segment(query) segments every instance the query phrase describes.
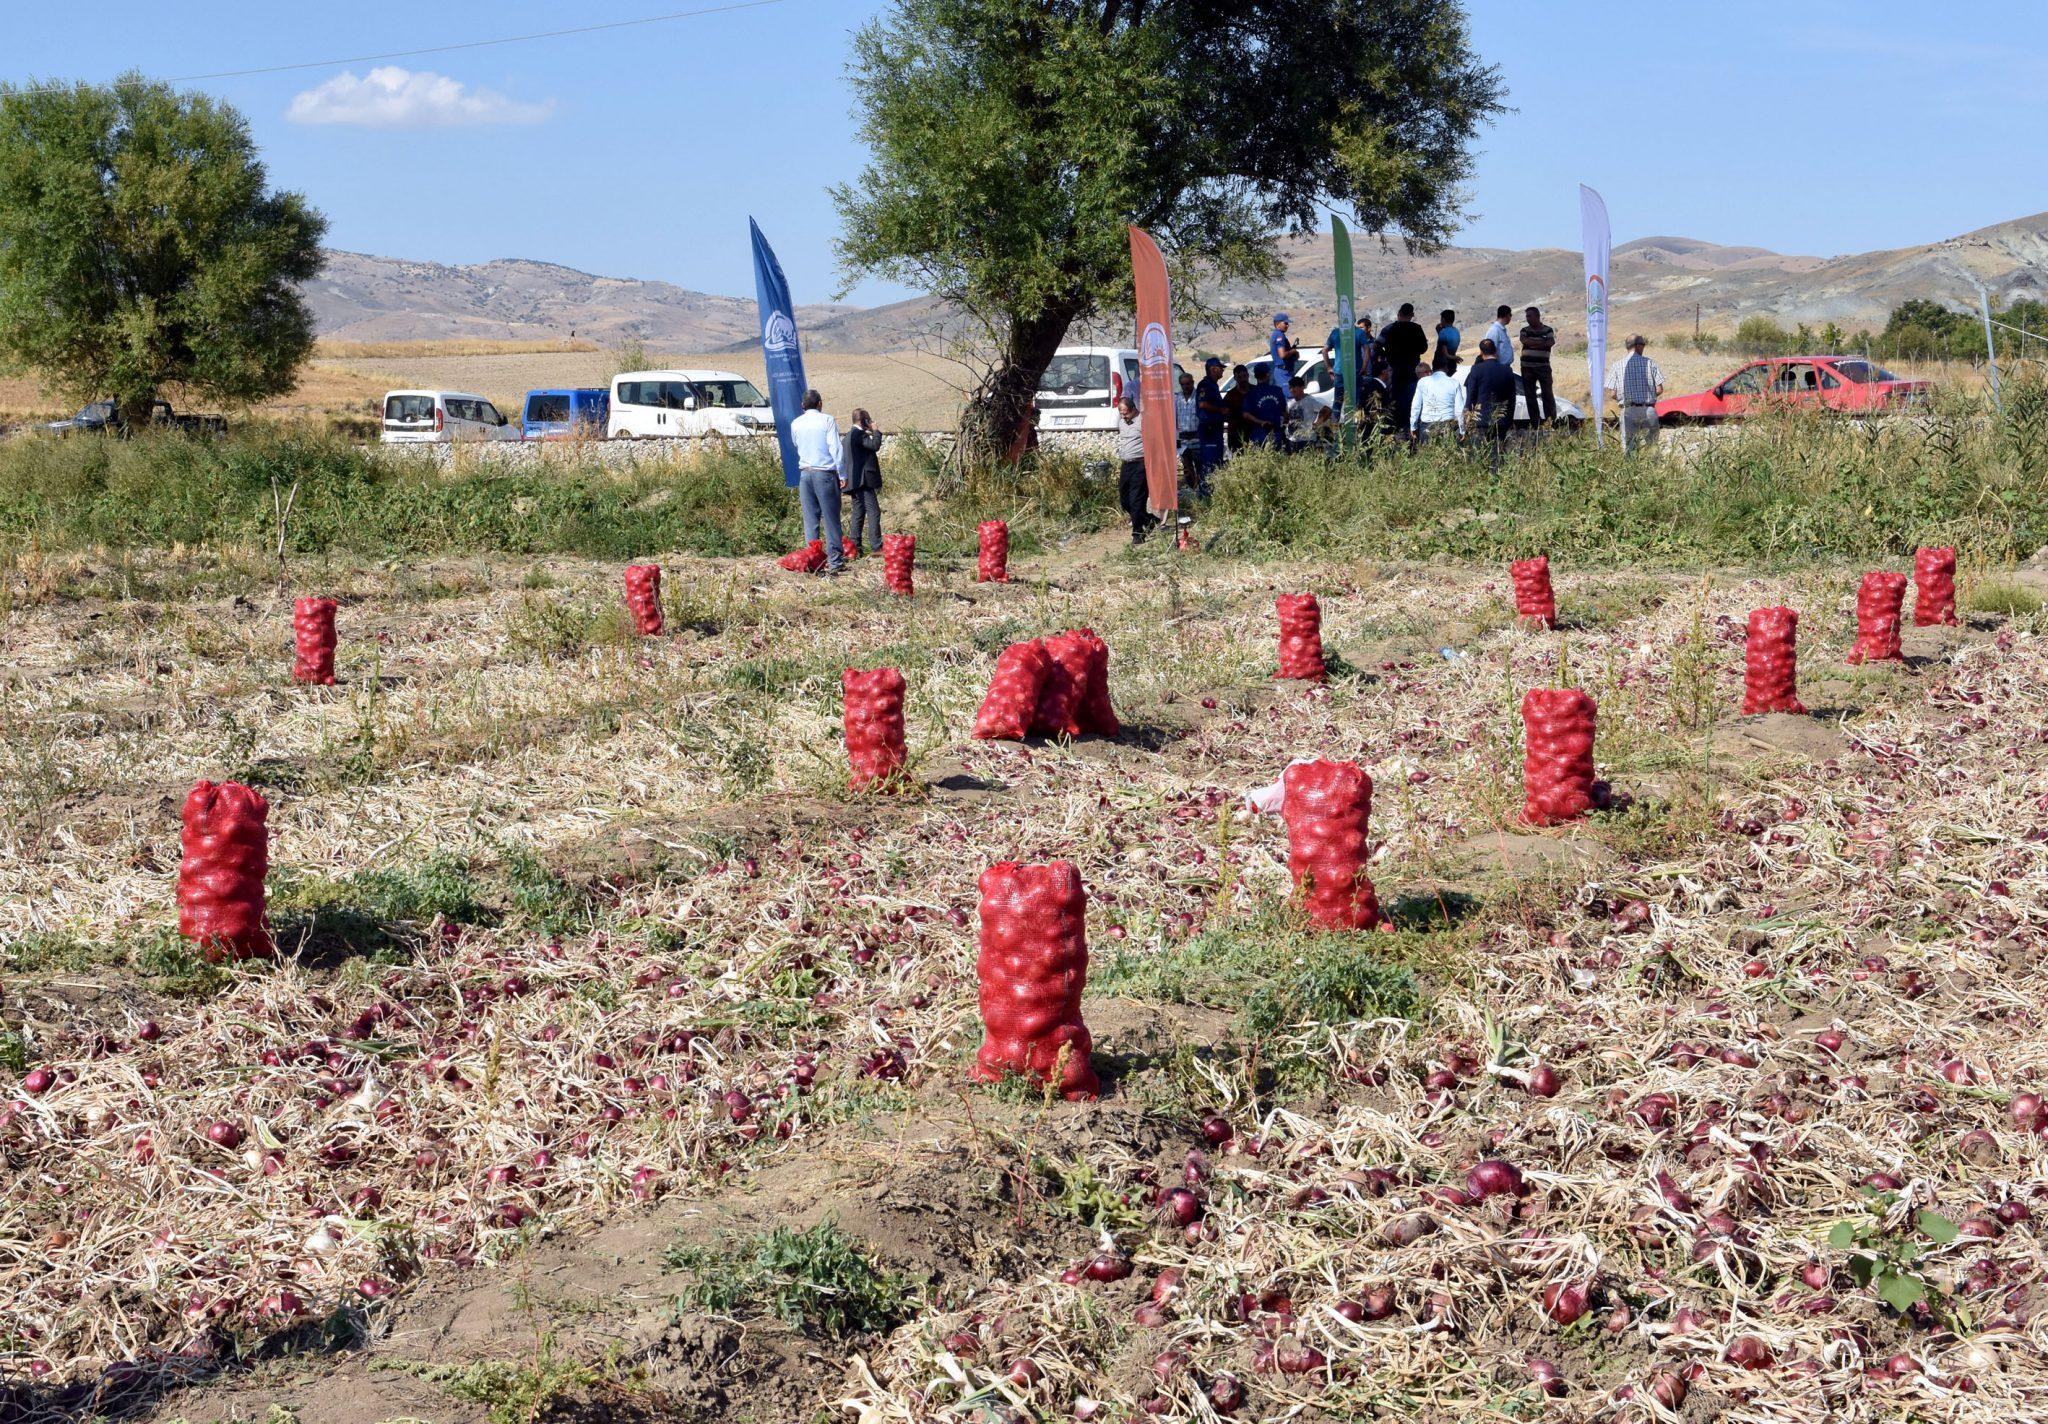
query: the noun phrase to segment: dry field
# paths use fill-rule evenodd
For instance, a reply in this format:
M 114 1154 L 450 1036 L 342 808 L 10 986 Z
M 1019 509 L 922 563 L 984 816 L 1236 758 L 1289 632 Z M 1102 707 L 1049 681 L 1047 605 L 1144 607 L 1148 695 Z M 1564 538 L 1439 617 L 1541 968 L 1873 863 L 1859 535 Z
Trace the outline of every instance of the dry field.
M 1099 535 L 1018 562 L 1009 587 L 933 562 L 908 601 L 883 594 L 873 562 L 832 584 L 749 562 L 667 557 L 668 636 L 626 637 L 614 568 L 566 560 L 304 564 L 280 584 L 260 562 L 173 553 L 19 560 L 8 570 L 0 876 L 0 1045 L 0 1416 L 329 1421 L 1234 1419 L 1992 1421 L 2048 1418 L 2039 1102 L 2048 917 L 2048 633 L 2037 611 L 1908 633 L 1905 665 L 1846 669 L 1854 569 L 1713 579 L 1558 571 L 1563 633 L 1518 631 L 1494 569 L 1132 559 Z M 1098 1104 L 967 1083 L 976 1044 L 976 875 L 1003 858 L 1072 860 L 1086 881 Z M 1289 911 L 1284 830 L 1236 804 L 1303 755 L 1356 758 L 1377 781 L 1372 873 L 1399 932 L 1348 939 L 1303 933 Z M 270 796 L 272 914 L 283 962 L 210 972 L 176 946 L 178 804 L 195 779 L 229 775 Z M 1024 746 L 966 739 L 999 647 L 1079 623 L 1107 638 L 1122 738 Z M 1561 832 L 1521 829 L 1519 692 L 1563 679 L 1594 694 L 1614 808 Z M 839 669 L 890 663 L 905 671 L 914 785 L 899 795 L 850 797 L 839 746 Z M 1805 717 L 1737 718 L 1746 610 L 1782 600 L 1802 609 Z M 1339 673 L 1326 689 L 1273 682 L 1273 593 L 1317 591 Z M 288 681 L 291 593 L 341 599 L 340 685 L 308 690 Z M 1511 1162 L 1522 1189 L 1477 1197 L 1465 1188 L 1478 1160 Z
M 379 344 L 323 343 L 292 395 L 260 406 L 257 413 L 283 418 L 375 420 L 385 390 L 400 388 L 455 389 L 481 394 L 515 414 L 527 389 L 605 385 L 618 366 L 616 355 L 577 342 L 558 348 L 531 342 L 420 342 Z M 814 353 L 807 358 L 807 377 L 827 396 L 828 408 L 843 419 L 854 408 L 867 408 L 884 429 L 946 430 L 954 427 L 964 392 L 974 384 L 969 369 L 943 357 L 917 352 L 879 355 Z M 1744 359 L 1723 353 L 1707 355 L 1652 346 L 1673 394 L 1705 389 Z M 0 423 L 57 418 L 70 410 L 31 380 L 0 378 Z M 650 354 L 650 363 L 672 367 L 727 369 L 762 383 L 765 374 L 759 353 L 698 355 Z M 1591 393 L 1583 352 L 1558 357 L 1559 395 L 1586 408 Z M 1898 366 L 1901 374 L 1972 383 L 1979 378 L 1965 368 Z
M 314 368 L 330 379 L 358 380 L 377 388 L 372 400 L 385 389 L 406 386 L 468 390 L 488 397 L 509 412 L 518 410 L 527 390 L 548 387 L 604 386 L 617 369 L 617 356 L 606 352 L 559 352 L 448 356 L 402 355 L 370 359 L 355 357 L 317 360 Z M 884 429 L 949 428 L 955 423 L 960 387 L 968 383 L 966 370 L 941 358 L 919 355 L 813 354 L 806 358 L 806 378 L 826 396 L 829 408 L 843 420 L 853 408 L 866 408 Z M 649 353 L 650 367 L 731 370 L 762 385 L 766 376 L 759 352 L 701 355 Z

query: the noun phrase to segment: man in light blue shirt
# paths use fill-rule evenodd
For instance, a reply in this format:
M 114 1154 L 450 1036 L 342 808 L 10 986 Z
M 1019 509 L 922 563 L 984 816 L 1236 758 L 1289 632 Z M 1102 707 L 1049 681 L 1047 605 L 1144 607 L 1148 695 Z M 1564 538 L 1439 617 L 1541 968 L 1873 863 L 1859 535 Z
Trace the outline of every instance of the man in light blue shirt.
M 1504 367 L 1512 371 L 1515 363 L 1515 352 L 1509 332 L 1508 324 L 1512 316 L 1512 309 L 1503 303 L 1497 309 L 1495 319 L 1485 332 L 1485 339 L 1493 339 L 1496 349 L 1496 360 Z
M 840 575 L 845 565 L 839 502 L 844 485 L 842 473 L 843 447 L 837 424 L 823 409 L 822 395 L 814 389 L 805 392 L 802 414 L 790 423 L 790 435 L 797 452 L 800 472 L 799 492 L 806 542 L 823 539 L 828 575 Z

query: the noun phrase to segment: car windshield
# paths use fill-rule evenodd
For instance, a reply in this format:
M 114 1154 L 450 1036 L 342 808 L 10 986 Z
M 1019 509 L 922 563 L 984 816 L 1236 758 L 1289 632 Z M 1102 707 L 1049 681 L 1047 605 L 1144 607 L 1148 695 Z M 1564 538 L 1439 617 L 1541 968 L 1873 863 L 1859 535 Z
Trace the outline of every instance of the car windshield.
M 696 381 L 695 386 L 700 407 L 710 409 L 743 408 L 763 408 L 769 404 L 766 398 L 749 380 Z
M 1042 377 L 1039 390 L 1045 393 L 1077 395 L 1092 391 L 1107 391 L 1110 387 L 1110 364 L 1107 356 L 1069 353 L 1055 356 Z
M 111 418 L 114 412 L 114 403 L 109 401 L 91 403 L 82 409 L 74 419 L 82 421 L 107 420 Z
M 387 421 L 402 422 L 431 421 L 435 413 L 435 401 L 432 395 L 417 394 L 413 395 L 396 395 L 387 397 L 384 416 Z
M 1845 378 L 1853 383 L 1866 384 L 1893 381 L 1899 379 L 1886 369 L 1866 360 L 1856 359 L 1835 362 L 1833 367 Z

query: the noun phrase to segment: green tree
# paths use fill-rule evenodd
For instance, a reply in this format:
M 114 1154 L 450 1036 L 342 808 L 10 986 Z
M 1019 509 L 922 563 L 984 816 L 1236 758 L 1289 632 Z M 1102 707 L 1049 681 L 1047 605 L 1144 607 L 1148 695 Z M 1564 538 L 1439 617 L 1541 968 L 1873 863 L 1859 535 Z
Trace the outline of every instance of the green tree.
M 860 180 L 834 190 L 844 225 L 838 256 L 849 277 L 878 276 L 917 286 L 953 304 L 974 322 L 993 360 L 962 421 L 966 447 L 983 455 L 1007 449 L 1050 358 L 1074 324 L 1129 309 L 1132 288 L 1125 224 L 1136 223 L 1157 237 L 1173 272 L 1178 317 L 1210 315 L 1220 283 L 1271 280 L 1280 272 L 1274 237 L 1315 231 L 1327 206 L 1347 211 L 1365 231 L 1396 234 L 1417 250 L 1440 246 L 1462 216 L 1460 193 L 1478 126 L 1501 110 L 1502 79 L 1474 57 L 1460 0 L 900 0 L 857 33 L 849 71 L 861 96 L 861 131 L 873 154 Z
M 296 193 L 272 193 L 244 120 L 231 107 L 129 74 L 110 86 L 0 87 L 0 359 L 36 371 L 52 387 L 75 399 L 112 398 L 132 425 L 146 421 L 151 402 L 165 386 L 179 386 L 209 400 L 243 403 L 289 391 L 312 344 L 314 325 L 297 287 L 319 271 L 325 220 Z

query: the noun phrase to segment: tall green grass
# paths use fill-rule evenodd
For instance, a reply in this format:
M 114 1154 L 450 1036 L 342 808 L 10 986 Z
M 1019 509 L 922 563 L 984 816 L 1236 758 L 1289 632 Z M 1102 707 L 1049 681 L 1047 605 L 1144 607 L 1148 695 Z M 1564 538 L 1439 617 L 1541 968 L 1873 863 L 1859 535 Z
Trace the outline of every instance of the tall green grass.
M 1587 566 L 1654 562 L 1683 567 L 1730 561 L 1774 566 L 1825 559 L 1892 557 L 1921 543 L 1950 543 L 1992 563 L 2029 556 L 2048 542 L 2048 397 L 2039 385 L 2008 391 L 2004 417 L 1943 406 L 1915 419 L 1863 424 L 1813 414 L 1762 419 L 1740 428 L 1666 435 L 1665 454 L 1626 456 L 1612 436 L 1602 449 L 1587 435 L 1529 442 L 1514 448 L 1495 471 L 1482 454 L 1443 444 L 1412 453 L 1389 447 L 1347 461 L 1250 453 L 1226 467 L 1204 522 L 1213 551 L 1238 556 L 1331 554 L 1399 558 L 1447 557 L 1492 562 L 1542 551 Z
M 572 457 L 514 467 L 459 455 L 451 469 L 303 430 L 256 428 L 219 441 L 166 434 L 130 439 L 15 440 L 0 446 L 0 545 L 16 547 L 277 546 L 280 499 L 292 501 L 282 532 L 287 553 L 347 552 L 378 556 L 469 552 L 578 554 L 611 559 L 666 549 L 711 554 L 756 554 L 786 549 L 800 540 L 796 506 L 770 453 L 709 450 L 684 459 L 636 461 L 616 469 Z
M 1871 424 L 1813 415 L 1772 416 L 1737 428 L 1667 434 L 1663 454 L 1634 458 L 1585 434 L 1514 443 L 1496 471 L 1480 450 L 1379 448 L 1339 460 L 1249 452 L 1221 471 L 1213 504 L 1194 510 L 1205 547 L 1225 557 L 1453 558 L 1493 562 L 1543 551 L 1582 566 L 1755 564 L 1893 557 L 1919 543 L 1951 543 L 1988 565 L 2028 557 L 2048 542 L 2048 384 L 2038 377 L 2008 381 L 2002 415 L 1968 392 L 1945 397 L 1920 415 Z M 33 439 L 0 443 L 0 548 L 192 546 L 273 549 L 280 535 L 276 499 L 297 490 L 283 542 L 289 554 L 564 553 L 611 559 L 672 549 L 711 555 L 758 555 L 793 548 L 801 538 L 796 499 L 783 486 L 773 451 L 732 449 L 608 466 L 573 453 L 527 466 L 459 454 L 451 468 L 290 428 L 254 428 L 216 442 L 165 435 L 126 441 Z M 971 552 L 979 519 L 1006 518 L 1017 553 L 1116 522 L 1114 480 L 1089 479 L 1087 456 L 1046 449 L 1016 468 L 963 469 L 915 440 L 893 451 L 884 484 L 917 502 L 909 522 L 924 548 L 943 556 Z

